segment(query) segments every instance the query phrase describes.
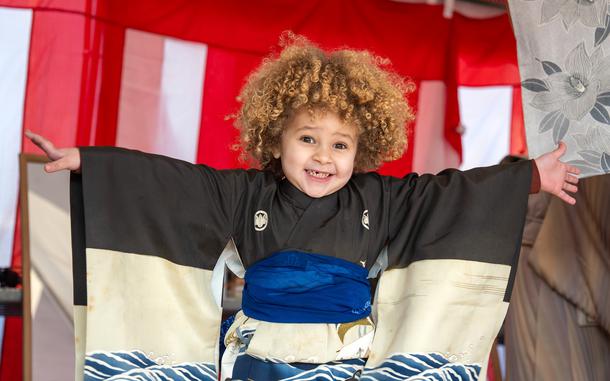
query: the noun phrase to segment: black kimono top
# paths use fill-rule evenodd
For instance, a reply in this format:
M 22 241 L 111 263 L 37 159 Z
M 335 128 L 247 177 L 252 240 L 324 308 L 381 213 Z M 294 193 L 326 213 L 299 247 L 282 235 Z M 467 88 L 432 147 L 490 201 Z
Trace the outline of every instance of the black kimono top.
M 275 252 L 290 249 L 338 257 L 370 268 L 383 248 L 388 245 L 388 268 L 405 267 L 412 262 L 428 258 L 457 258 L 511 264 L 513 259 L 502 254 L 501 247 L 515 250 L 520 233 L 531 176 L 531 162 L 525 162 L 460 171 L 451 168 L 436 175 L 411 173 L 401 179 L 374 173 L 355 174 L 345 186 L 335 193 L 319 198 L 308 197 L 285 179 L 278 181 L 270 173 L 257 170 L 218 170 L 165 157 L 117 148 L 90 147 L 81 149 L 83 175 L 89 179 L 82 185 L 91 189 L 87 203 L 90 226 L 96 226 L 96 232 L 89 235 L 88 247 L 112 248 L 127 252 L 154 254 L 176 263 L 212 269 L 227 242 L 233 238 L 245 267 Z M 510 200 L 519 197 L 520 207 L 511 207 Z
M 312 199 L 285 180 L 277 180 L 269 173 L 257 170 L 218 170 L 165 157 L 117 148 L 81 147 L 82 173 L 71 177 L 72 231 L 74 259 L 75 305 L 86 308 L 86 330 L 79 333 L 83 353 L 132 347 L 146 347 L 144 333 L 133 335 L 129 333 L 143 313 L 131 312 L 128 303 L 121 304 L 121 317 L 115 319 L 105 315 L 92 319 L 96 303 L 106 303 L 109 293 L 120 295 L 132 287 L 151 290 L 156 284 L 145 285 L 150 277 L 159 277 L 174 287 L 189 276 L 208 279 L 227 243 L 233 240 L 245 268 L 273 253 L 288 249 L 337 257 L 371 269 L 378 260 L 383 248 L 388 248 L 383 260 L 387 281 L 381 281 L 377 295 L 379 304 L 387 302 L 388 308 L 420 308 L 399 304 L 425 294 L 438 299 L 431 291 L 404 293 L 397 279 L 420 279 L 408 271 L 428 274 L 420 280 L 422 285 L 442 283 L 464 292 L 478 291 L 494 297 L 483 308 L 494 316 L 483 350 L 488 350 L 503 317 L 512 285 L 532 173 L 532 165 L 529 161 L 463 171 L 451 169 L 435 175 L 412 174 L 399 178 L 370 173 L 355 174 L 344 187 L 332 194 Z M 430 347 L 414 344 L 405 350 L 394 340 L 401 335 L 392 327 L 391 339 L 374 338 L 384 348 L 370 356 L 378 364 L 393 352 L 440 349 L 455 353 L 453 336 L 446 333 L 438 340 L 449 343 Z M 198 359 L 213 363 L 217 333 L 195 340 L 192 345 L 196 350 L 175 355 L 183 361 Z M 96 324 L 125 325 L 118 338 L 94 333 L 90 325 Z M 451 264 L 448 270 L 467 265 L 454 279 L 447 271 L 446 276 L 422 268 L 430 264 Z M 419 331 L 434 344 L 435 331 L 409 328 L 404 334 L 414 338 Z M 99 284 L 101 278 L 123 283 L 121 291 L 109 291 Z M 203 321 L 213 333 L 220 321 L 219 309 Z M 378 306 L 379 319 L 378 328 L 384 330 L 383 315 L 400 316 Z M 210 299 L 210 289 L 194 291 L 193 298 Z M 181 347 L 188 347 L 195 333 L 184 332 Z M 457 316 L 454 310 L 443 310 L 440 315 Z M 477 304 L 476 299 L 469 294 L 466 304 Z M 179 290 L 162 297 L 174 300 Z M 198 275 L 187 275 L 184 269 L 195 269 Z M 136 292 L 132 297 L 140 301 L 147 298 Z M 155 272 L 146 278 L 140 275 L 141 271 Z M 447 289 L 438 288 L 439 295 L 448 295 Z M 101 307 L 105 310 L 119 308 L 113 305 Z M 167 322 L 178 326 L 184 322 Z M 471 329 L 478 330 L 476 321 Z M 500 280 L 500 285 L 488 284 Z

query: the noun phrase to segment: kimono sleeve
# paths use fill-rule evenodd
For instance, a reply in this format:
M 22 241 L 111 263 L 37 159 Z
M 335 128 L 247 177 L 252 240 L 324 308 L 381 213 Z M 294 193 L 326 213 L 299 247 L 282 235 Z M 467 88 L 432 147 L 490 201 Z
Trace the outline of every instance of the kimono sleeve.
M 531 162 L 525 161 L 502 166 L 481 168 L 463 172 L 451 169 L 435 175 L 410 175 L 403 179 L 389 179 L 389 223 L 388 266 L 379 279 L 375 302 L 377 328 L 365 374 L 372 376 L 398 362 L 410 363 L 415 356 L 419 364 L 423 358 L 430 367 L 427 374 L 448 374 L 460 370 L 467 380 L 483 379 L 490 349 L 506 314 L 517 262 L 531 179 Z
M 404 267 L 413 262 L 426 259 L 447 259 L 470 260 L 511 265 L 520 245 L 532 173 L 531 161 L 516 163 L 480 168 L 464 171 L 450 169 L 435 175 L 423 175 L 411 174 L 402 179 L 391 179 L 389 188 L 390 196 L 389 229 L 389 267 Z
M 213 297 L 211 282 L 213 270 L 217 260 L 232 235 L 234 213 L 256 173 L 244 171 L 216 171 L 210 168 L 160 156 L 122 149 L 94 147 L 81 149 L 82 173 L 71 175 L 71 198 L 77 379 L 94 377 L 105 374 L 117 375 L 119 371 L 139 372 L 140 368 L 153 368 L 170 364 L 191 364 L 199 380 L 216 379 L 217 348 L 221 310 Z

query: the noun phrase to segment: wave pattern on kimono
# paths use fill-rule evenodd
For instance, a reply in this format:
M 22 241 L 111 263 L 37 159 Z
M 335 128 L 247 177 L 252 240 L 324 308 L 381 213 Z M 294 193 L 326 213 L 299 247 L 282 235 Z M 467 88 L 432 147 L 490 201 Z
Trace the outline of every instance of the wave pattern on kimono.
M 194 380 L 209 381 L 216 381 L 217 379 L 215 368 L 212 364 L 196 363 L 176 364 L 164 364 L 162 359 L 155 361 L 140 351 L 121 351 L 119 352 L 94 352 L 88 354 L 85 361 L 84 374 L 85 380 L 89 381 L 102 380 L 124 380 L 155 381 L 160 379 L 165 380 L 190 381 Z
M 245 381 L 251 379 L 269 379 L 283 381 L 312 380 L 322 380 L 339 381 L 346 380 L 377 381 L 412 380 L 472 381 L 477 380 L 480 372 L 480 366 L 451 363 L 441 355 L 436 353 L 427 354 L 404 354 L 392 356 L 378 367 L 364 370 L 366 359 L 356 359 L 339 361 L 321 365 L 315 364 L 308 364 L 272 363 L 268 361 L 260 360 L 250 357 L 241 369 L 248 369 L 251 374 L 253 367 L 263 373 L 263 377 L 253 377 L 243 378 L 238 375 L 233 376 L 232 381 Z
M 354 175 L 347 185 L 331 195 L 316 199 L 308 197 L 288 182 L 256 170 L 218 170 L 160 156 L 113 148 L 82 148 L 82 173 L 71 176 L 71 199 L 77 379 L 123 379 L 121 375 L 92 375 L 100 358 L 123 359 L 118 353 L 146 354 L 160 372 L 169 366 L 196 367 L 205 375 L 218 372 L 222 282 L 225 265 L 242 277 L 250 266 L 274 253 L 290 250 L 335 257 L 366 268 L 370 275 L 379 277 L 371 317 L 376 329 L 361 373 L 343 379 L 401 379 L 406 375 L 420 379 L 478 378 L 506 312 L 513 281 L 531 177 L 531 164 L 527 162 L 465 171 L 448 170 L 435 175 L 411 174 L 399 179 L 371 173 Z M 334 361 L 363 362 L 360 358 L 340 358 L 331 349 L 320 350 L 314 362 L 309 354 L 315 342 L 310 335 L 323 335 L 325 348 L 344 345 L 336 329 L 294 327 L 282 335 L 271 324 L 254 335 L 258 357 L 247 355 L 276 367 L 309 364 L 319 371 Z M 314 370 L 308 379 L 318 378 Z

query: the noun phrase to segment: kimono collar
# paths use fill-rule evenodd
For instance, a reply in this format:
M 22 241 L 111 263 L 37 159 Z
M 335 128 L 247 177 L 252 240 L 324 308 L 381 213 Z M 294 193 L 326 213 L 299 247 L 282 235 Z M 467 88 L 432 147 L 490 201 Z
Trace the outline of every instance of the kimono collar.
M 285 196 L 297 207 L 302 209 L 306 209 L 310 206 L 313 201 L 318 200 L 325 204 L 331 205 L 336 204 L 337 196 L 339 191 L 333 193 L 329 195 L 319 198 L 314 198 L 309 196 L 300 190 L 292 184 L 285 178 L 280 181 L 279 187 L 281 193 Z

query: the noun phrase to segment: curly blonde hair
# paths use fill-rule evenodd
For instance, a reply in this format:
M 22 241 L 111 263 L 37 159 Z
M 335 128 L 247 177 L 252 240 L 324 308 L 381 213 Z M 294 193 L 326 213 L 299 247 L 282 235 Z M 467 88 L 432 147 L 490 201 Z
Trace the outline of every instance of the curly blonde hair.
M 345 49 L 325 52 L 301 36 L 286 32 L 279 41 L 283 49 L 279 55 L 265 59 L 260 67 L 249 77 L 238 98 L 242 104 L 239 113 L 235 115 L 236 125 L 240 132 L 241 148 L 248 154 L 264 169 L 273 171 L 277 176 L 282 176 L 280 160 L 273 157 L 273 150 L 279 146 L 284 128 L 297 111 L 306 108 L 312 113 L 320 111 L 336 113 L 344 123 L 356 126 L 359 132 L 358 145 L 354 166 L 356 173 L 377 168 L 382 162 L 394 160 L 402 156 L 407 144 L 405 124 L 414 118 L 413 113 L 406 100 L 406 94 L 414 90 L 414 85 L 394 73 L 382 68 L 388 61 L 364 51 L 357 51 Z

